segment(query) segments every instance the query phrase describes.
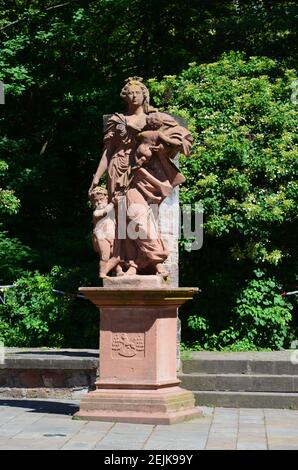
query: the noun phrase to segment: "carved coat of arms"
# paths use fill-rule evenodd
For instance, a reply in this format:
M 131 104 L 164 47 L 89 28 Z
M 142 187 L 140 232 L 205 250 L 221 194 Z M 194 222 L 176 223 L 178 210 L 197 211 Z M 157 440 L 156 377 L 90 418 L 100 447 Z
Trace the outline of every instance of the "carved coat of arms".
M 144 335 L 140 334 L 124 333 L 114 333 L 112 341 L 112 350 L 117 351 L 120 356 L 127 357 L 131 357 L 135 356 L 139 352 L 144 352 Z

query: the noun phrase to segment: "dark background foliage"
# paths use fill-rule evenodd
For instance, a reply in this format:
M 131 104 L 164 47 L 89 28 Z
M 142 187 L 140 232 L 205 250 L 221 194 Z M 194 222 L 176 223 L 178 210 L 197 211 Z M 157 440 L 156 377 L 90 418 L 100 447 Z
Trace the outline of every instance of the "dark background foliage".
M 256 276 L 253 272 L 261 267 L 265 283 L 274 278 L 274 293 L 295 286 L 297 269 L 295 262 L 295 211 L 287 212 L 282 221 L 273 221 L 273 230 L 256 216 L 250 225 L 256 231 L 250 249 L 258 244 L 259 256 L 248 256 L 248 238 L 236 222 L 237 209 L 225 204 L 227 196 L 242 205 L 240 212 L 245 226 L 245 199 L 240 199 L 241 188 L 255 183 L 257 178 L 264 178 L 258 187 L 267 188 L 266 172 L 258 169 L 255 176 L 236 182 L 236 176 L 225 174 L 227 187 L 223 188 L 223 180 L 216 185 L 210 176 L 235 167 L 242 176 L 245 165 L 252 169 L 254 160 L 247 162 L 237 157 L 237 149 L 226 149 L 223 163 L 215 145 L 208 144 L 208 135 L 199 136 L 209 127 L 219 128 L 221 118 L 215 115 L 202 125 L 202 109 L 209 115 L 218 111 L 229 121 L 225 108 L 230 109 L 236 93 L 242 96 L 247 92 L 240 85 L 231 96 L 219 95 L 218 104 L 203 96 L 201 72 L 188 67 L 188 63 L 207 65 L 223 60 L 208 77 L 213 97 L 221 87 L 228 87 L 233 74 L 237 82 L 244 75 L 248 93 L 276 92 L 271 105 L 289 103 L 289 84 L 295 75 L 287 76 L 287 71 L 297 67 L 297 5 L 295 1 L 218 1 L 196 0 L 177 1 L 153 0 L 50 1 L 0 0 L 0 78 L 5 84 L 5 105 L 0 107 L 0 285 L 20 281 L 20 289 L 37 290 L 40 274 L 32 274 L 38 270 L 53 288 L 73 292 L 82 284 L 91 285 L 96 283 L 97 261 L 91 246 L 90 235 L 91 225 L 86 193 L 101 153 L 102 143 L 102 116 L 124 108 L 118 95 L 125 79 L 132 74 L 155 79 L 151 84 L 154 104 L 185 115 L 197 136 L 196 159 L 183 163 L 183 169 L 189 178 L 187 187 L 182 194 L 186 202 L 202 199 L 206 207 L 206 242 L 195 258 L 195 272 L 193 259 L 181 249 L 183 284 L 199 285 L 202 291 L 200 308 L 190 304 L 184 315 L 192 329 L 184 325 L 185 337 L 214 348 L 238 340 L 238 336 L 229 340 L 231 318 L 235 313 L 237 299 L 246 297 L 243 292 Z M 30 336 L 33 344 L 97 345 L 96 332 L 93 328 L 97 312 L 86 302 L 74 299 L 54 311 L 58 322 L 52 321 L 45 335 Z M 248 126 L 251 147 L 255 146 L 262 162 L 262 149 L 272 146 L 272 141 L 254 142 L 254 135 L 264 133 L 265 127 L 275 126 L 272 139 L 285 139 L 283 132 L 296 133 L 289 110 L 283 110 L 284 123 L 279 124 L 272 108 L 269 114 L 270 123 L 256 124 L 266 115 L 260 101 L 252 112 L 256 126 Z M 21 311 L 21 299 L 14 293 L 15 298 L 0 310 L 5 340 L 13 345 L 18 340 L 8 332 L 19 327 Z M 255 86 L 248 83 L 255 75 L 237 61 L 247 61 L 252 56 L 260 56 L 260 75 L 268 77 Z M 234 147 L 248 145 L 238 128 L 244 124 L 239 122 L 228 128 Z M 231 51 L 242 51 L 242 59 L 230 55 L 226 61 L 232 72 L 226 72 L 222 55 Z M 295 169 L 282 180 L 285 186 L 296 179 Z M 18 344 L 28 344 L 27 323 Z M 196 185 L 204 172 L 210 178 L 204 185 Z M 196 88 L 187 95 L 184 87 L 189 81 Z M 281 85 L 271 89 L 269 83 L 282 79 Z M 281 202 L 274 202 L 264 209 L 266 213 Z M 82 317 L 90 318 L 85 332 Z M 217 336 L 228 329 L 224 342 Z M 164 79 L 164 75 L 177 75 L 178 79 Z M 244 97 L 239 113 L 248 105 Z M 59 276 L 53 273 L 53 266 L 59 266 Z M 237 262 L 237 248 L 244 262 Z M 226 77 L 227 82 L 220 83 L 220 74 Z M 284 247 L 277 246 L 280 239 L 285 240 Z M 276 194 L 277 189 L 269 186 L 269 192 Z M 295 187 L 291 196 L 285 198 L 295 200 Z M 278 149 L 274 148 L 273 157 L 278 158 Z M 232 212 L 232 222 L 225 220 Z M 233 328 L 240 332 L 240 327 L 233 323 Z M 197 324 L 193 317 L 203 318 Z M 268 204 L 258 199 L 257 205 Z M 271 172 L 277 171 L 273 162 Z

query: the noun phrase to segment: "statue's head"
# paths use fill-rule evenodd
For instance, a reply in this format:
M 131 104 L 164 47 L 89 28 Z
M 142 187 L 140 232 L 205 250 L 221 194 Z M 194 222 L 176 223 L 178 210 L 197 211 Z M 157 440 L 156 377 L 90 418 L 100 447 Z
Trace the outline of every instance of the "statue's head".
M 97 208 L 104 207 L 107 205 L 108 201 L 108 193 L 106 188 L 102 186 L 96 186 L 92 191 L 90 195 L 90 200 L 93 207 L 93 208 Z
M 162 115 L 158 112 L 150 112 L 146 119 L 146 129 L 155 130 L 159 129 L 163 124 Z
M 142 77 L 129 77 L 126 81 L 126 83 L 122 89 L 120 95 L 125 101 L 130 102 L 130 101 L 135 104 L 142 105 L 145 113 L 148 113 L 149 109 L 149 101 L 150 97 L 148 88 L 144 85 Z

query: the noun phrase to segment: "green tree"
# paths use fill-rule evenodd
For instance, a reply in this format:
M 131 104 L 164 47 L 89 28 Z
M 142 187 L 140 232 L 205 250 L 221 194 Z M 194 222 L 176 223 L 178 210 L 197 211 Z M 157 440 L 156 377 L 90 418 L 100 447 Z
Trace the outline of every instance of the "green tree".
M 3 223 L 0 223 L 0 257 L 1 261 L 0 266 L 0 283 L 4 281 L 11 282 L 15 277 L 23 272 L 22 265 L 27 262 L 32 258 L 32 254 L 29 248 L 25 246 L 16 238 L 9 237 L 7 231 L 3 230 Z M 5 189 L 1 187 L 5 182 L 5 176 L 8 170 L 8 166 L 6 162 L 0 159 L 0 210 L 1 220 L 6 215 L 12 215 L 18 213 L 20 202 L 12 189 Z
M 242 316 L 243 328 L 251 329 L 248 319 L 243 312 L 247 307 L 242 292 L 247 282 L 255 282 L 255 269 L 260 268 L 267 274 L 258 283 L 260 292 L 270 286 L 273 290 L 271 300 L 266 300 L 270 312 L 274 312 L 274 304 L 283 286 L 293 285 L 297 280 L 297 244 L 295 238 L 297 232 L 298 166 L 297 124 L 298 110 L 291 101 L 292 84 L 296 77 L 294 70 L 284 68 L 275 60 L 263 57 L 253 57 L 246 59 L 243 53 L 224 54 L 217 62 L 198 65 L 194 64 L 177 76 L 166 76 L 163 81 L 151 80 L 151 88 L 156 104 L 169 112 L 181 115 L 186 118 L 196 138 L 192 158 L 182 158 L 181 165 L 188 184 L 181 190 L 181 201 L 185 203 L 203 202 L 204 211 L 204 245 L 200 251 L 182 254 L 184 283 L 199 285 L 203 292 L 198 298 L 197 315 L 203 319 L 198 321 L 197 316 L 190 316 L 189 323 L 193 330 L 205 330 L 212 339 L 205 344 L 220 347 L 225 344 L 222 335 L 216 336 L 230 325 L 238 325 L 237 314 Z M 280 347 L 286 339 L 285 331 L 292 317 L 284 314 L 287 302 L 283 300 L 283 308 L 279 309 L 280 321 L 284 326 L 275 340 L 267 338 L 268 347 Z M 250 343 L 266 347 L 266 341 L 258 341 L 256 334 Z M 275 276 L 276 284 L 270 281 L 271 276 Z M 259 295 L 255 286 L 255 297 Z M 230 337 L 231 343 L 237 338 Z

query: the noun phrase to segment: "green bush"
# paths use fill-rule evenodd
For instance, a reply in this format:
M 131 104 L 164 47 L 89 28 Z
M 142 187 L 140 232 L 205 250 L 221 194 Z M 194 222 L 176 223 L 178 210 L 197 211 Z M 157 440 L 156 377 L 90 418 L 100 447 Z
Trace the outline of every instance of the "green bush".
M 281 296 L 281 286 L 277 284 L 275 280 L 271 278 L 267 279 L 252 279 L 240 292 L 233 310 L 233 315 L 235 319 L 235 327 L 241 341 L 247 341 L 259 348 L 265 348 L 280 349 L 285 345 L 289 346 L 292 337 L 289 326 L 292 317 L 290 312 L 293 308 L 289 301 Z
M 16 281 L 13 288 L 7 291 L 5 295 L 5 303 L 0 305 L 0 339 L 9 347 L 36 347 L 40 346 L 65 347 L 98 347 L 98 310 L 85 300 L 77 299 L 71 295 L 62 295 L 56 292 L 57 286 L 63 283 L 63 271 L 56 266 L 49 275 L 43 275 L 37 272 L 32 273 L 28 272 Z
M 62 341 L 62 336 L 57 327 L 57 322 L 65 313 L 67 306 L 64 299 L 60 299 L 53 291 L 53 278 L 48 275 L 42 275 L 36 272 L 34 273 L 29 273 L 18 279 L 14 284 L 14 288 L 9 290 L 6 294 L 5 304 L 0 306 L 0 313 L 1 321 L 0 332 L 1 338 L 7 346 L 43 346 L 49 342 L 53 346 L 59 346 Z
M 200 336 L 201 340 L 194 342 L 192 346 L 197 349 L 215 349 L 236 351 L 247 350 L 281 349 L 285 346 L 289 346 L 294 334 L 289 326 L 292 318 L 291 312 L 293 307 L 287 299 L 281 296 L 281 287 L 274 279 L 263 278 L 264 273 L 257 271 L 255 273 L 255 279 L 248 281 L 246 285 L 240 290 L 236 298 L 236 304 L 232 312 L 232 316 L 228 328 L 223 330 L 217 335 L 213 333 L 206 319 L 196 316 L 191 315 L 188 319 L 188 324 L 191 329 Z

